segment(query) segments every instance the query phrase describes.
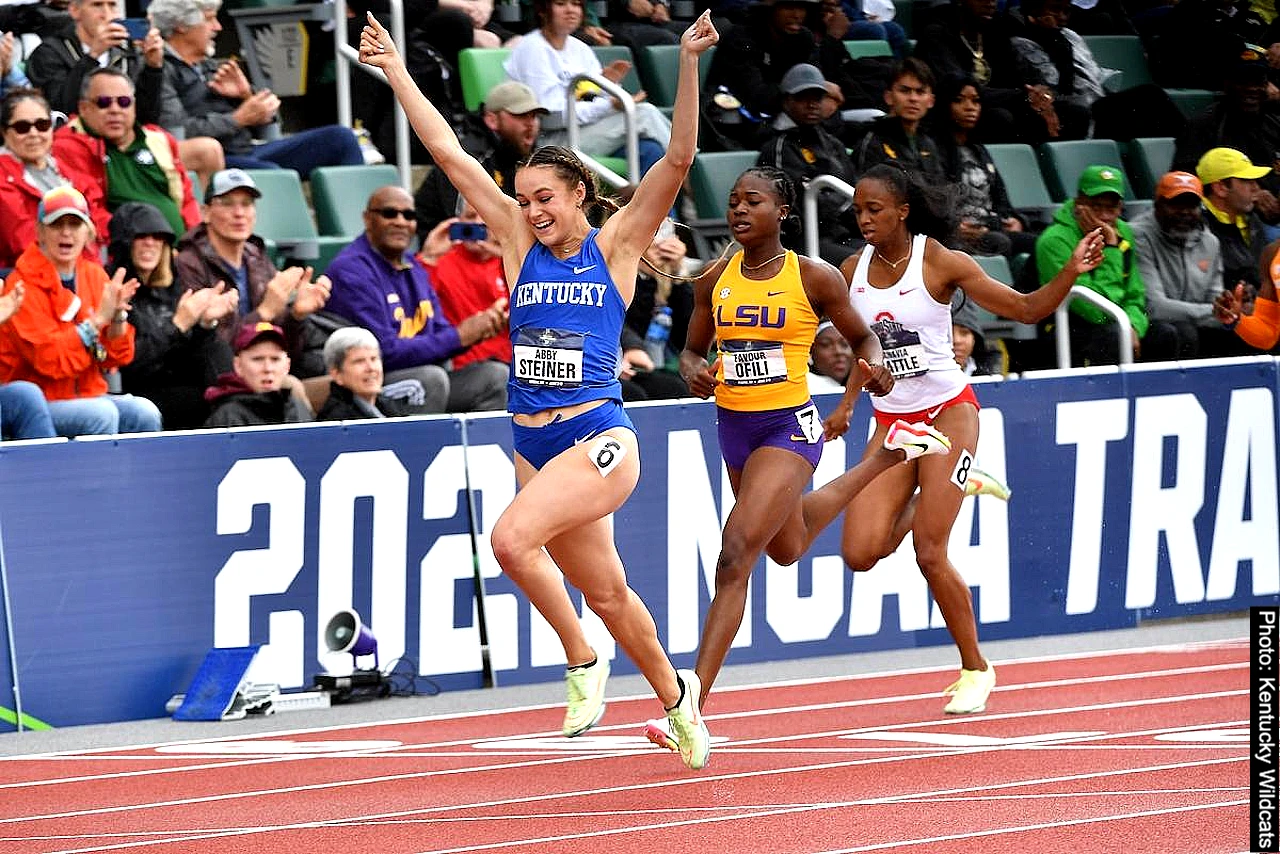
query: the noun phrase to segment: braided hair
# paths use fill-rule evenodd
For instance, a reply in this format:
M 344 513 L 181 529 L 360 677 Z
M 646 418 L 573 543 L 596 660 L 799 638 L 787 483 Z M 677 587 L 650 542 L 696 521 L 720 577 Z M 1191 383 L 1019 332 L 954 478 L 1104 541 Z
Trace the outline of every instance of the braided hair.
M 619 205 L 613 198 L 600 195 L 595 177 L 578 156 L 569 148 L 556 145 L 549 145 L 538 148 L 519 168 L 536 167 L 550 167 L 556 175 L 572 187 L 581 182 L 585 188 L 586 193 L 583 203 L 583 209 L 591 223 L 598 226 L 611 214 L 619 210 Z M 599 222 L 594 221 L 591 214 L 596 211 L 602 211 Z
M 784 204 L 788 209 L 788 214 L 780 223 L 781 241 L 786 249 L 797 249 L 801 232 L 801 221 L 798 211 L 796 186 L 791 177 L 784 171 L 774 166 L 766 165 L 757 165 L 747 169 L 739 176 L 738 181 L 747 176 L 757 177 L 772 183 L 773 193 L 780 207 Z

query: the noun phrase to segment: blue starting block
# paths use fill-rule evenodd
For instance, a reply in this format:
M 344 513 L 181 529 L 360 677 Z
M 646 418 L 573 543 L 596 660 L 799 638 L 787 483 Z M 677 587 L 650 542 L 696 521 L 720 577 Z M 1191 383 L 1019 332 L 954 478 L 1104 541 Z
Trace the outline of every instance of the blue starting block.
M 176 721 L 216 721 L 242 719 L 252 710 L 250 699 L 246 694 L 248 687 L 246 675 L 260 647 L 260 645 L 231 648 L 213 648 L 208 652 L 177 710 L 172 714 Z

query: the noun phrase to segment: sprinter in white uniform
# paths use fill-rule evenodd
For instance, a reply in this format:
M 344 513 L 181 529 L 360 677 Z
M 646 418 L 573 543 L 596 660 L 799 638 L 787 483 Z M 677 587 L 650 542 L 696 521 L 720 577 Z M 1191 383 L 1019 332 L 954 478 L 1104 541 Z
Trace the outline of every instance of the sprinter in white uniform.
M 865 447 L 874 453 L 894 420 L 923 421 L 934 425 L 952 440 L 949 455 L 923 456 L 882 473 L 850 503 L 844 522 L 842 553 L 851 570 L 865 571 L 896 550 L 909 530 L 912 534 L 918 563 L 961 655 L 961 677 L 945 691 L 951 697 L 944 711 L 955 714 L 982 711 L 995 684 L 995 671 L 980 651 L 969 588 L 948 557 L 948 540 L 965 492 L 978 437 L 977 400 L 952 355 L 950 303 L 956 288 L 995 314 L 1032 324 L 1052 312 L 1068 293 L 1077 276 L 1102 262 L 1102 232 L 1091 232 L 1081 240 L 1067 265 L 1048 283 L 1030 295 L 1020 293 L 988 277 L 969 255 L 948 249 L 934 237 L 944 237 L 951 229 L 934 194 L 913 182 L 901 168 L 885 164 L 868 170 L 856 186 L 854 209 L 867 246 L 844 262 L 841 269 L 850 284 L 852 303 L 880 339 L 886 365 L 896 381 L 889 395 L 872 398 L 878 428 Z

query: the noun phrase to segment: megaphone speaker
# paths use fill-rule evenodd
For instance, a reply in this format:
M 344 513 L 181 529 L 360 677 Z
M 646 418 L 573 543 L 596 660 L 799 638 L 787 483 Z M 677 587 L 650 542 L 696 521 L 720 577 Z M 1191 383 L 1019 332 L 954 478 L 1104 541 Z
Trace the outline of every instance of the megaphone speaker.
M 327 625 L 324 634 L 325 644 L 330 651 L 350 653 L 354 657 L 369 655 L 377 656 L 377 641 L 368 627 L 363 624 L 358 613 L 352 609 L 344 609 L 333 616 Z

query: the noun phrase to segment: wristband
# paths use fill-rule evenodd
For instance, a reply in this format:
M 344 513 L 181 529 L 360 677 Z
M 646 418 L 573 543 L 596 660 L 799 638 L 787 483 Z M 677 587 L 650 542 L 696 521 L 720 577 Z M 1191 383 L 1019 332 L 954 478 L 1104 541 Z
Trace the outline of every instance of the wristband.
M 86 318 L 75 326 L 82 343 L 96 362 L 101 363 L 107 359 L 107 353 L 99 338 L 99 334 L 93 323 L 92 319 Z

